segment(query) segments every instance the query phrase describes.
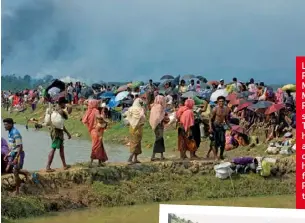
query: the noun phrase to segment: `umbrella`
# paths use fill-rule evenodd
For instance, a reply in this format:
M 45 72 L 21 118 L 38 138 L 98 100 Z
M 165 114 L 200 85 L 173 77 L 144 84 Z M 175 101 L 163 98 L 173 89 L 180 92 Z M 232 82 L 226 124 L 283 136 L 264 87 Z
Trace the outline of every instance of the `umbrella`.
M 199 93 L 200 97 L 205 99 L 209 99 L 210 98 L 212 94 L 212 90 L 210 89 L 204 89 L 203 91 L 202 89 Z
M 125 91 L 129 88 L 128 87 L 127 85 L 122 85 L 124 86 L 120 86 L 117 90 L 118 93 L 124 91 Z
M 285 106 L 284 104 L 274 104 L 270 106 L 265 112 L 266 115 L 268 115 L 272 113 L 276 112 L 286 107 Z
M 284 91 L 287 91 L 288 90 L 292 92 L 295 92 L 296 90 L 296 85 L 292 84 L 288 84 L 282 87 L 283 92 Z
M 252 102 L 246 102 L 241 104 L 237 107 L 237 111 L 239 111 L 246 108 L 251 105 L 252 105 Z
M 133 104 L 133 100 L 132 99 L 129 99 L 121 101 L 122 104 L 131 105 Z
M 210 85 L 219 85 L 219 82 L 214 80 L 215 81 L 208 81 L 207 84 Z
M 92 88 L 91 88 L 84 88 L 83 90 L 82 88 L 80 95 L 85 98 L 90 98 L 88 97 L 94 94 L 94 92 Z
M 66 87 L 66 84 L 63 82 L 57 79 L 55 79 L 51 85 L 50 85 L 46 88 L 46 92 L 48 92 L 51 88 L 55 87 L 59 89 L 61 90 L 59 91 L 64 91 Z
M 235 99 L 229 102 L 231 103 L 229 104 L 234 105 L 241 105 L 248 102 L 247 100 L 243 99 Z
M 113 92 L 107 92 L 103 93 L 99 95 L 98 96 L 99 99 L 103 99 L 112 98 L 114 96 L 115 96 Z
M 136 81 L 131 83 L 131 88 L 134 88 L 132 89 L 142 86 L 140 85 L 144 85 L 145 84 L 141 81 Z
M 248 98 L 249 96 L 254 94 L 254 92 L 247 91 L 243 91 L 245 92 L 242 92 L 236 95 L 240 98 Z
M 207 79 L 205 77 L 199 76 L 197 76 L 195 77 L 204 83 L 207 83 Z
M 192 98 L 197 97 L 200 95 L 196 92 L 192 91 L 189 91 L 187 92 L 181 95 L 183 96 L 180 97 L 185 98 Z
M 115 97 L 111 97 L 111 98 L 108 103 L 108 107 L 111 108 L 117 107 L 118 106 L 120 102 L 115 100 L 117 98 Z
M 265 109 L 271 106 L 272 104 L 273 106 L 273 103 L 268 101 L 260 101 L 255 104 L 251 105 L 252 108 L 257 109 Z
M 172 81 L 172 85 L 174 85 L 171 87 L 174 87 L 178 85 L 179 85 L 180 79 L 180 75 L 179 75 Z
M 227 101 L 231 101 L 236 100 L 238 95 L 236 93 L 233 93 L 229 94 L 226 98 Z
M 212 94 L 210 98 L 210 101 L 214 101 L 213 102 L 217 101 L 217 98 L 221 96 L 226 97 L 228 96 L 228 92 L 224 89 L 219 89 L 214 92 Z
M 92 86 L 92 89 L 97 90 L 99 90 L 99 92 L 102 87 L 102 85 L 97 83 L 93 84 L 92 84 L 91 88 Z
M 119 93 L 118 93 L 116 97 L 115 96 L 115 101 L 120 101 L 127 97 L 129 93 L 128 91 L 124 91 Z
M 238 125 L 232 125 L 231 127 L 231 131 L 232 131 L 242 134 L 246 134 L 246 130 L 242 127 Z
M 165 75 L 161 77 L 160 80 L 162 80 L 171 79 L 171 80 L 175 78 L 171 75 Z
M 189 75 L 185 75 L 181 78 L 184 79 L 189 79 L 196 78 L 196 76 L 191 74 L 187 74 Z

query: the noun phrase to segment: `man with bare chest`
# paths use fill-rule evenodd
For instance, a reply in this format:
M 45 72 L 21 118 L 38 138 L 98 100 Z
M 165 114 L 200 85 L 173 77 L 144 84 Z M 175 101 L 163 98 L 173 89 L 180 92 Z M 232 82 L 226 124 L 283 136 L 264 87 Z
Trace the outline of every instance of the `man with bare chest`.
M 225 97 L 221 96 L 217 98 L 217 107 L 214 108 L 212 112 L 209 125 L 210 129 L 210 133 L 214 134 L 213 135 L 215 148 L 214 147 L 215 152 L 216 156 L 218 152 L 218 148 L 220 148 L 220 154 L 219 159 L 224 159 L 223 155 L 225 147 L 225 134 L 226 130 L 231 128 L 231 127 L 228 120 L 228 116 L 230 112 L 230 109 L 226 106 L 225 105 Z

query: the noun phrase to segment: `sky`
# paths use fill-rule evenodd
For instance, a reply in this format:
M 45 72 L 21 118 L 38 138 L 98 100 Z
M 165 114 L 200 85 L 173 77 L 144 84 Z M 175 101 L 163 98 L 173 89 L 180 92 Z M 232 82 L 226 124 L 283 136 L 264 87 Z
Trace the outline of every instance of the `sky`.
M 194 0 L 190 1 L 178 0 L 70 0 L 2 0 L 2 37 L 2 74 L 29 75 L 39 77 L 50 74 L 56 77 L 69 76 L 85 80 L 106 81 L 120 81 L 141 80 L 146 81 L 151 78 L 157 80 L 164 74 L 178 75 L 191 74 L 201 75 L 210 80 L 223 78 L 229 82 L 234 76 L 241 80 L 247 80 L 252 77 L 258 81 L 265 81 L 271 84 L 295 82 L 295 55 L 305 55 L 305 0 L 258 0 L 254 1 L 236 0 Z

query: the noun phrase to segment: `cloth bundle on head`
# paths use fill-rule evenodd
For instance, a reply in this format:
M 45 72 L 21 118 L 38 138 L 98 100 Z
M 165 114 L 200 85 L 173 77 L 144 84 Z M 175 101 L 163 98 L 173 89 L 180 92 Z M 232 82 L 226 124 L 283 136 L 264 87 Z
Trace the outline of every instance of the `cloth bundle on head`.
M 183 126 L 186 131 L 192 126 L 194 125 L 194 114 L 193 109 L 195 102 L 194 104 L 194 100 L 190 99 L 188 99 L 185 101 L 185 105 L 179 108 L 176 114 L 177 119 L 178 119 Z
M 157 95 L 154 101 L 153 107 L 152 105 L 150 116 L 150 120 L 149 121 L 153 131 L 154 130 L 155 130 L 158 125 L 162 122 L 165 116 L 166 103 L 166 99 L 164 96 L 160 95 Z
M 99 108 L 100 102 L 101 101 L 94 99 L 90 99 L 92 100 L 88 100 L 88 108 L 82 120 L 83 124 L 85 124 L 88 129 L 89 133 L 90 132 L 93 130 L 95 122 L 95 118 L 99 113 L 98 106 Z
M 143 100 L 141 98 L 137 98 L 133 103 L 133 104 L 128 110 L 126 113 L 127 119 L 131 127 L 133 128 L 137 127 L 137 126 L 141 120 L 145 118 L 145 113 L 143 107 Z

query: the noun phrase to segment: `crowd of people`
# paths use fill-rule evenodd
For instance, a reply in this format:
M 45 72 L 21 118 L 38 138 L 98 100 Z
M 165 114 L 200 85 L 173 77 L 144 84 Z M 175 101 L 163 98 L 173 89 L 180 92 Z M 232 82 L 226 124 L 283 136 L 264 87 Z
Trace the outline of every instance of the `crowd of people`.
M 122 119 L 129 128 L 129 135 L 130 156 L 128 160 L 128 164 L 140 163 L 139 156 L 142 152 L 141 142 L 142 142 L 144 124 L 148 121 L 155 136 L 151 161 L 157 160 L 156 154 L 160 154 L 160 159 L 164 161 L 166 148 L 164 142 L 165 128 L 169 125 L 175 125 L 177 130 L 178 149 L 180 153 L 180 159 L 188 158 L 187 151 L 190 159 L 198 159 L 197 152 L 203 137 L 209 139 L 210 147 L 206 156 L 208 159 L 213 152 L 213 159 L 223 160 L 225 150 L 230 150 L 237 147 L 257 143 L 257 139 L 252 134 L 257 126 L 264 127 L 267 142 L 275 139 L 288 132 L 292 132 L 296 125 L 295 110 L 295 98 L 290 90 L 284 91 L 280 88 L 276 91 L 262 83 L 257 83 L 251 78 L 248 83 L 243 83 L 234 78 L 230 84 L 225 84 L 224 79 L 210 82 L 192 79 L 187 86 L 186 80 L 181 80 L 179 84 L 175 86 L 172 81 L 164 82 L 164 92 L 160 92 L 160 87 L 151 80 L 145 86 L 129 87 L 125 89 L 128 93 L 118 106 L 122 106 Z M 68 83 L 63 92 L 52 107 L 53 111 L 57 112 L 63 120 L 67 120 L 72 110 L 70 105 L 79 104 L 87 106 L 82 122 L 87 128 L 92 140 L 92 149 L 90 167 L 94 160 L 98 160 L 98 165 L 102 166 L 108 159 L 103 140 L 103 135 L 112 119 L 110 115 L 111 109 L 107 104 L 107 99 L 100 99 L 93 97 L 86 98 L 80 95 L 84 87 L 81 83 Z M 22 174 L 28 176 L 28 172 L 22 170 L 24 159 L 24 154 L 21 135 L 15 127 L 13 119 L 7 118 L 2 120 L 8 133 L 8 149 L 2 149 L 2 160 L 8 165 L 4 168 L 5 172 L 14 172 L 15 176 Z M 37 89 L 14 93 L 10 92 L 2 92 L 2 98 L 5 108 L 9 110 L 14 107 L 26 108 L 26 104 L 30 104 L 34 111 L 38 102 L 45 103 L 51 101 L 46 99 L 46 94 L 41 87 Z M 71 135 L 65 127 L 59 128 L 49 122 L 50 133 L 52 141 L 46 171 L 51 172 L 56 171 L 50 167 L 56 150 L 58 149 L 64 170 L 70 167 L 66 164 L 64 150 L 64 133 L 70 139 Z M 97 91 L 93 91 L 94 95 L 106 92 L 115 92 L 120 86 L 103 86 Z M 210 100 L 213 93 L 223 90 L 230 92 L 226 95 L 220 95 L 214 100 Z M 194 92 L 193 96 L 184 97 L 184 93 Z

